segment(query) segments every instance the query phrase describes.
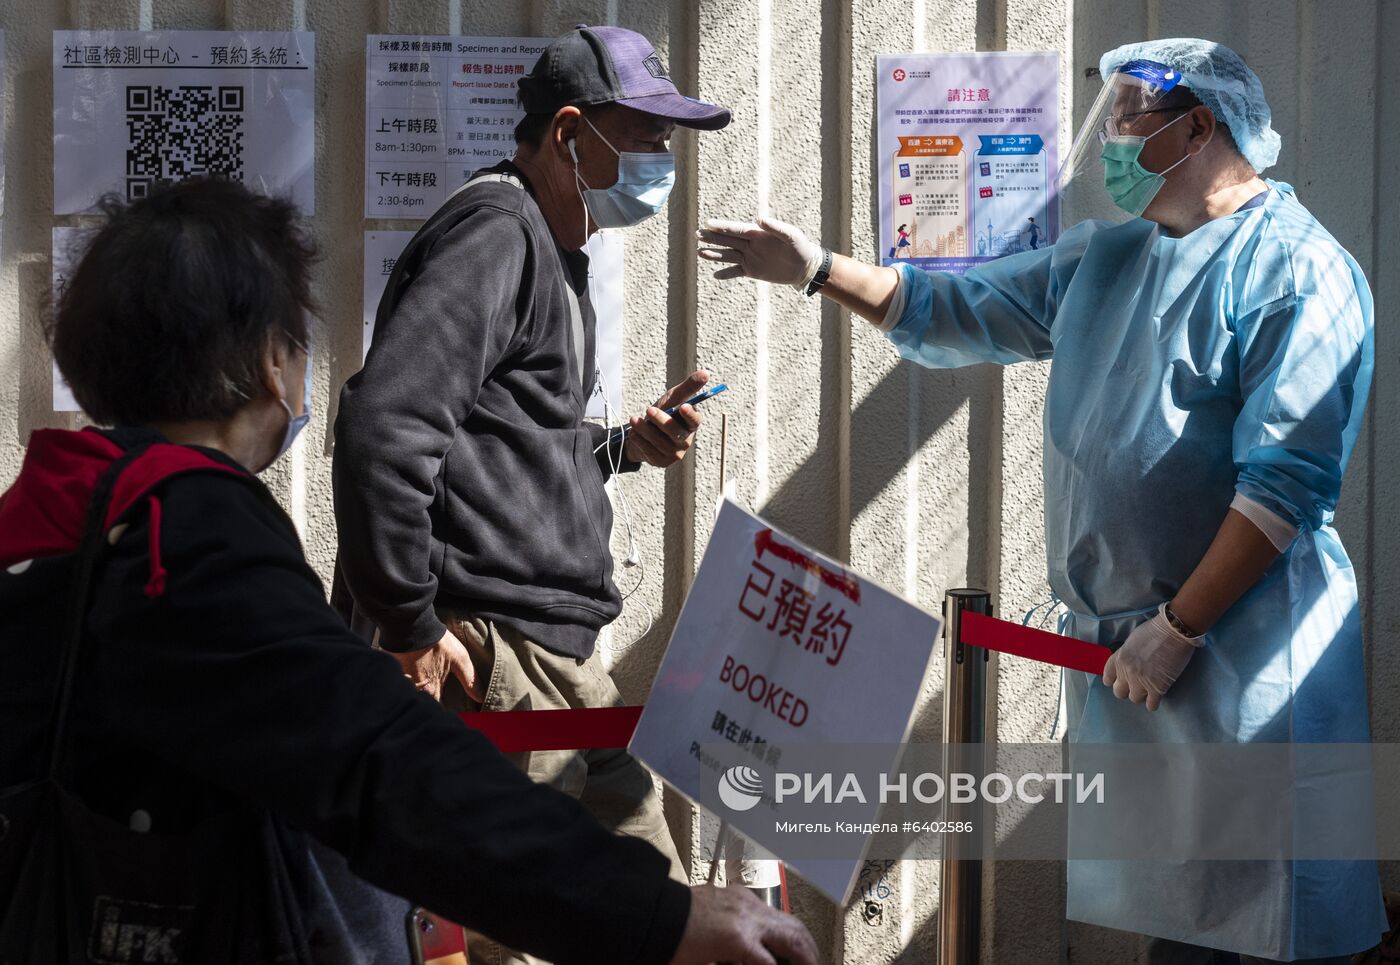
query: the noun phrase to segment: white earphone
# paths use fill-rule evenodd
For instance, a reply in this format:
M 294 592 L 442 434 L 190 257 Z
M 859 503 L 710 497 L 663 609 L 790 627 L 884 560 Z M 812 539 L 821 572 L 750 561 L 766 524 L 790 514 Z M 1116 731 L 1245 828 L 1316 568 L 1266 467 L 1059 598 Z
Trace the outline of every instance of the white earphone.
M 606 441 L 603 446 L 608 446 L 608 459 L 612 474 L 612 479 L 622 511 L 622 517 L 628 540 L 628 552 L 623 562 L 624 569 L 640 568 L 636 583 L 621 596 L 624 603 L 634 595 L 646 582 L 647 573 L 634 532 L 630 507 L 621 473 L 622 447 L 621 441 L 615 453 Z M 603 398 L 604 420 L 609 427 L 619 420 L 618 414 L 613 408 L 605 374 L 599 366 L 596 371 Z M 624 650 L 649 633 L 654 625 L 655 613 L 648 605 L 647 610 L 647 626 L 637 638 L 625 646 L 612 648 L 616 651 Z M 612 439 L 610 427 L 608 439 Z
M 589 214 L 588 206 L 581 187 L 582 179 L 578 171 L 578 162 L 575 145 L 577 140 L 571 137 L 566 143 L 574 165 L 574 172 L 575 188 L 580 200 L 584 215 L 583 228 L 584 245 L 586 246 L 589 236 L 588 228 Z M 588 275 L 591 283 L 592 275 L 592 268 L 590 260 Z
M 627 532 L 628 544 L 628 552 L 623 562 L 625 568 L 637 567 L 641 561 L 639 548 L 635 539 L 629 502 L 626 497 L 624 485 L 621 478 L 622 447 L 625 442 L 625 433 L 620 441 L 616 453 L 607 441 L 603 444 L 608 447 L 607 453 L 614 483 L 623 512 L 623 521 Z M 613 437 L 611 427 L 619 418 L 618 413 L 613 409 L 606 378 L 600 366 L 595 370 L 601 392 L 604 409 L 604 421 L 609 427 L 609 441 Z

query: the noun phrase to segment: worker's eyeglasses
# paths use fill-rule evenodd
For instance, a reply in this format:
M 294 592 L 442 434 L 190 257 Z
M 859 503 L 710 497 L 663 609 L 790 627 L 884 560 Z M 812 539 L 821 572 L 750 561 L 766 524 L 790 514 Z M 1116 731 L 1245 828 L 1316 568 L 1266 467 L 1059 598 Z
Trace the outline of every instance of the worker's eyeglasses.
M 1145 115 L 1163 112 L 1180 111 L 1190 110 L 1192 108 L 1181 106 L 1158 108 L 1119 114 L 1110 114 L 1105 119 L 1098 135 L 1101 144 L 1105 143 L 1109 137 L 1116 136 L 1130 132 L 1123 130 L 1123 122 Z

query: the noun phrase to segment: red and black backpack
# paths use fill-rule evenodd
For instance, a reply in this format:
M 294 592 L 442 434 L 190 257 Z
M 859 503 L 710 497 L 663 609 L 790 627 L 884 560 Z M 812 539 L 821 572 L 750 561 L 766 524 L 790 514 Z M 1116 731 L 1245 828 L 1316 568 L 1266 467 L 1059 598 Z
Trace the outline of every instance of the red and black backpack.
M 161 556 L 161 483 L 188 473 L 222 473 L 254 481 L 248 473 L 199 450 L 169 443 L 140 430 L 35 431 L 19 478 L 0 500 L 0 689 L 0 931 L 0 961 L 10 965 L 99 961 L 185 963 L 308 962 L 312 956 L 292 896 L 285 846 L 266 812 L 238 811 L 214 816 L 188 834 L 150 834 L 93 811 L 75 794 L 67 731 L 75 673 L 94 641 L 84 639 L 89 601 L 113 527 L 143 519 L 149 524 L 149 577 L 142 592 L 156 602 L 168 591 Z

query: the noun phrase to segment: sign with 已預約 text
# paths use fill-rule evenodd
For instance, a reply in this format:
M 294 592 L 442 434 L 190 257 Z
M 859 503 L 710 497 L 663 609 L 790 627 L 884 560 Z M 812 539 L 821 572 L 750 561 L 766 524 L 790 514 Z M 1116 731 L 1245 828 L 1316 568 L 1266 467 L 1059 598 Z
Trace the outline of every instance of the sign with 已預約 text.
M 780 858 L 787 858 L 779 829 L 785 806 L 774 794 L 784 748 L 860 743 L 872 746 L 870 765 L 892 771 L 908 728 L 941 627 L 942 621 L 808 548 L 726 499 L 630 746 L 631 752 L 692 800 L 712 808 L 727 824 Z M 857 847 L 847 858 L 809 861 L 793 856 L 788 863 L 833 900 L 843 902 L 859 868 L 862 851 Z M 869 807 L 851 812 L 857 820 L 873 821 L 880 803 L 873 800 Z

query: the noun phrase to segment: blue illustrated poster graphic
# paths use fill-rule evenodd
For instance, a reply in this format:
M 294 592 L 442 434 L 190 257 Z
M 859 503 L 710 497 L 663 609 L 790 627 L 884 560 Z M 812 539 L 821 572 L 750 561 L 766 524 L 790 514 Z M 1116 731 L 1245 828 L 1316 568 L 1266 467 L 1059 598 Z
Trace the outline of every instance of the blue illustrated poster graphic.
M 1040 135 L 979 135 L 980 146 L 976 154 L 990 159 L 979 163 L 972 204 L 976 250 L 979 256 L 996 257 L 1039 248 L 1044 238 L 1048 202 L 1051 194 L 1050 173 L 1046 163 L 1043 140 Z
M 878 255 L 885 266 L 904 260 L 924 269 L 960 272 L 992 259 L 1053 244 L 1060 229 L 1053 183 L 1058 164 L 1059 55 L 1055 52 L 1032 53 L 991 52 L 971 54 L 886 54 L 877 57 L 877 176 L 879 187 Z

